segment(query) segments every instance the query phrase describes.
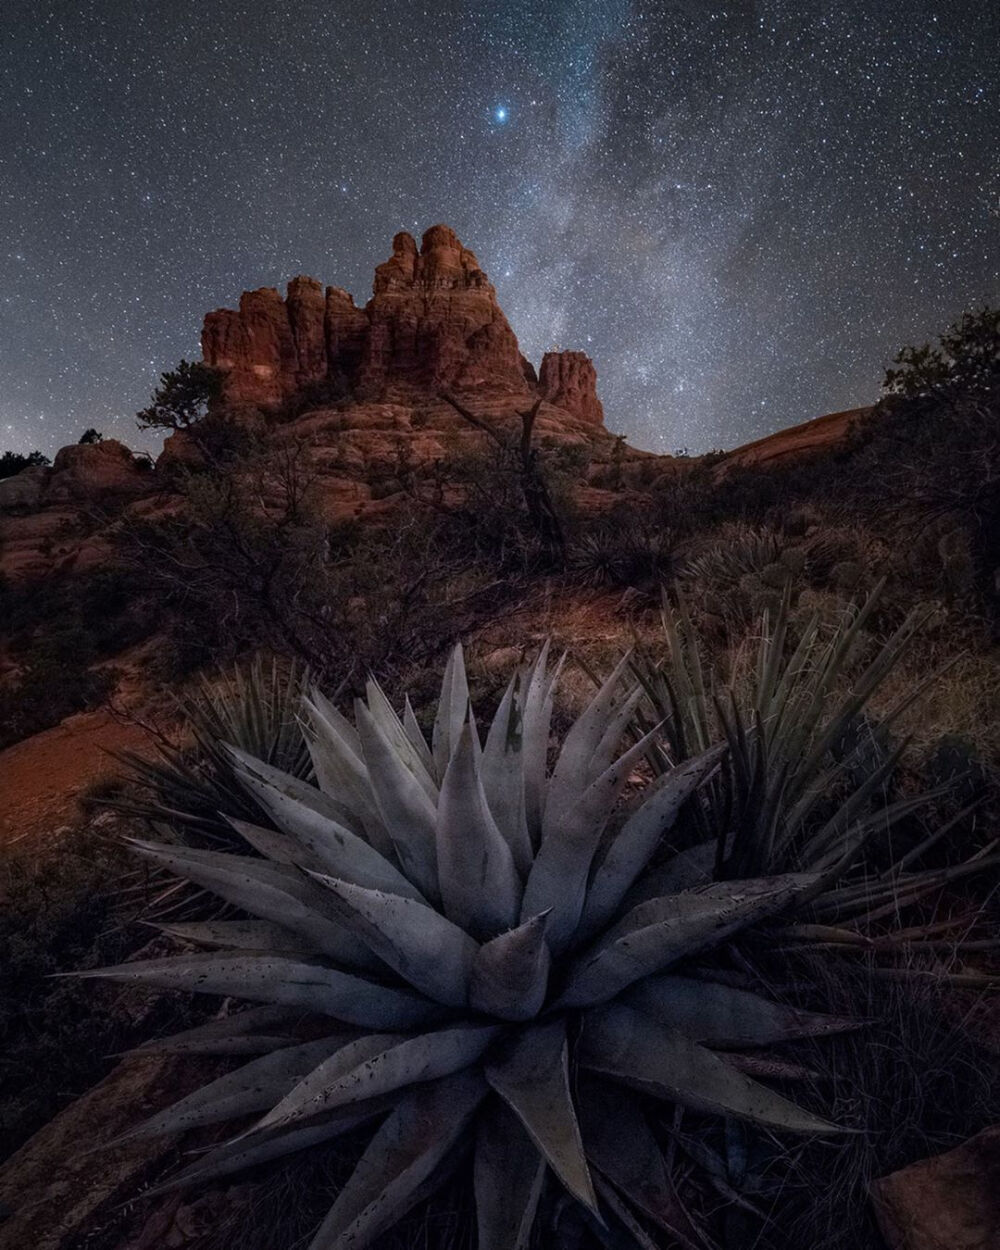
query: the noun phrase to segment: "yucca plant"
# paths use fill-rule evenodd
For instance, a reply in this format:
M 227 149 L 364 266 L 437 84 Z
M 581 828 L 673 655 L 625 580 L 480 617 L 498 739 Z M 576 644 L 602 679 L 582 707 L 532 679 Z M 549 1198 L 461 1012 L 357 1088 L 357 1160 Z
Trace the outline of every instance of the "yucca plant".
M 914 684 L 876 721 L 868 715 L 868 704 L 898 664 L 929 614 L 918 607 L 870 656 L 859 655 L 870 642 L 865 632 L 880 604 L 881 582 L 860 606 L 848 606 L 834 628 L 827 628 L 817 614 L 800 626 L 794 639 L 788 589 L 773 623 L 766 612 L 759 622 L 755 662 L 741 691 L 725 685 L 704 658 L 683 599 L 662 606 L 667 655 L 655 660 L 647 654 L 632 659 L 632 669 L 647 696 L 637 708 L 635 731 L 646 743 L 646 756 L 657 773 L 668 773 L 686 760 L 697 758 L 720 737 L 729 747 L 725 761 L 705 789 L 705 803 L 691 808 L 698 841 L 683 854 L 695 882 L 796 871 L 818 874 L 824 886 L 813 893 L 808 910 L 813 936 L 849 944 L 866 942 L 857 929 L 823 929 L 820 925 L 879 921 L 961 877 L 994 867 L 993 845 L 950 868 L 921 871 L 911 867 L 972 811 L 960 812 L 906 852 L 892 844 L 891 831 L 902 820 L 942 797 L 948 787 L 892 798 L 892 782 L 907 743 L 889 744 L 888 733 L 941 672 L 931 672 Z M 875 839 L 888 866 L 873 877 L 864 853 Z M 666 865 L 648 875 L 643 889 L 655 891 L 659 878 L 673 879 L 677 868 Z M 922 934 L 910 929 L 903 940 L 917 942 Z M 649 734 L 652 723 L 660 724 L 660 734 Z M 953 927 L 968 923 L 959 915 Z
M 310 785 L 238 750 L 228 751 L 241 783 L 275 826 L 230 822 L 256 856 L 134 842 L 140 855 L 216 893 L 246 917 L 173 926 L 172 933 L 205 950 L 84 973 L 130 983 L 243 997 L 259 1006 L 152 1045 L 160 1049 L 255 1057 L 140 1126 L 137 1134 L 163 1134 L 252 1115 L 251 1126 L 189 1165 L 172 1184 L 196 1184 L 327 1141 L 369 1122 L 378 1127 L 313 1240 L 313 1250 L 364 1248 L 471 1154 L 480 1250 L 516 1250 L 527 1246 L 545 1184 L 561 1185 L 597 1231 L 613 1223 L 647 1246 L 646 1220 L 687 1246 L 693 1241 L 647 1113 L 660 1102 L 796 1134 L 834 1134 L 835 1126 L 749 1075 L 755 1063 L 737 1052 L 850 1027 L 841 1019 L 784 1007 L 713 972 L 713 957 L 731 941 L 797 907 L 823 884 L 816 873 L 789 873 L 683 889 L 687 865 L 658 896 L 637 902 L 634 893 L 665 832 L 718 766 L 726 747 L 710 746 L 645 788 L 619 823 L 619 798 L 658 731 L 621 746 L 642 692 L 621 690 L 628 663 L 621 663 L 566 735 L 550 771 L 547 761 L 552 705 L 560 665 L 550 672 L 546 652 L 511 680 L 483 741 L 471 709 L 461 648 L 447 665 L 430 743 L 408 704 L 401 719 L 373 681 L 350 722 L 316 691 L 303 704 L 303 720 L 318 785 Z
M 139 792 L 127 798 L 110 800 L 109 807 L 151 821 L 162 821 L 202 842 L 231 844 L 235 841 L 226 816 L 259 819 L 259 808 L 241 783 L 227 746 L 235 746 L 302 781 L 312 779 L 312 762 L 297 719 L 298 706 L 309 683 L 309 674 L 301 665 L 256 656 L 249 665 L 201 678 L 198 688 L 177 700 L 176 712 L 192 742 L 187 747 L 161 742 L 158 758 L 150 759 L 132 752 L 119 752 L 117 757 L 126 767 L 126 778 Z

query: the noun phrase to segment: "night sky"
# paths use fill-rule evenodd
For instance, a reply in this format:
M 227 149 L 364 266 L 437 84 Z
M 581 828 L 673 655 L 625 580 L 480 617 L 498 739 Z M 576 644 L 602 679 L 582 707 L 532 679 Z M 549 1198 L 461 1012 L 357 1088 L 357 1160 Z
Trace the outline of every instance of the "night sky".
M 809 417 L 871 401 L 897 347 L 930 337 L 967 306 L 1000 299 L 1000 5 L 990 0 L 718 3 L 532 2 L 139 0 L 4 0 L 0 14 L 0 311 L 0 447 L 51 452 L 90 426 L 143 447 L 133 421 L 162 370 L 197 354 L 202 313 L 235 303 L 242 288 L 281 284 L 302 271 L 368 298 L 374 265 L 389 256 L 392 234 L 446 221 L 479 256 L 530 359 L 553 347 L 585 349 L 595 360 L 609 427 L 654 451 L 731 446 Z

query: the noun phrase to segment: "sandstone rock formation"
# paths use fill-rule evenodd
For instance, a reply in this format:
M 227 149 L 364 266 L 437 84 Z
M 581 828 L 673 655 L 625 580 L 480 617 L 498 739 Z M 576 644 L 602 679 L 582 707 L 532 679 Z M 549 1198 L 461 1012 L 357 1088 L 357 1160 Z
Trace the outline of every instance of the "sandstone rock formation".
M 720 475 L 733 466 L 772 466 L 787 463 L 821 453 L 845 442 L 856 422 L 871 412 L 871 408 L 862 407 L 824 415 L 783 430 L 737 448 L 726 455 L 719 465 Z
M 306 389 L 325 383 L 343 388 L 364 402 L 383 398 L 387 386 L 405 384 L 426 391 L 484 389 L 528 398 L 537 391 L 534 370 L 520 354 L 517 340 L 496 300 L 496 293 L 475 256 L 446 225 L 436 225 L 424 233 L 420 248 L 408 232 L 395 235 L 392 258 L 376 267 L 372 298 L 364 308 L 356 307 L 351 296 L 339 287 L 323 287 L 314 279 L 300 276 L 289 283 L 285 300 L 273 287 L 243 293 L 238 310 L 221 309 L 207 315 L 201 337 L 205 362 L 226 371 L 225 396 L 230 404 L 273 408 Z M 602 417 L 593 367 L 579 352 L 547 355 L 548 381 L 538 389 L 551 402 L 600 425 Z

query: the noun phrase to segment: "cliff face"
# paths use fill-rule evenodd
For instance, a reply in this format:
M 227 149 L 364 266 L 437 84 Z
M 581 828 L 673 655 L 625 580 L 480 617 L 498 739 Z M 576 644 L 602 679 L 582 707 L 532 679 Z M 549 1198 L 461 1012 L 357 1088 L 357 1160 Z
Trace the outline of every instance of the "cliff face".
M 391 258 L 376 267 L 372 299 L 360 309 L 346 291 L 308 277 L 294 278 L 284 299 L 274 287 L 243 293 L 238 310 L 220 309 L 207 315 L 201 337 L 204 361 L 226 372 L 224 395 L 229 404 L 273 408 L 320 383 L 335 384 L 362 403 L 384 399 L 388 388 L 404 386 L 425 392 L 487 392 L 524 402 L 538 396 L 595 426 L 603 423 L 594 367 L 582 353 L 548 353 L 539 378 L 520 352 L 517 340 L 476 257 L 446 225 L 436 225 L 424 233 L 420 248 L 408 232 L 395 235 Z

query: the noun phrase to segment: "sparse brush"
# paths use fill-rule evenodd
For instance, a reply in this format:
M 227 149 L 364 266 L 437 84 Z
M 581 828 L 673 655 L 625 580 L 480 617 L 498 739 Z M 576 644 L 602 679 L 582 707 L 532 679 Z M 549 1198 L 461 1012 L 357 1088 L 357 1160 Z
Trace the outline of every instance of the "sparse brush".
M 710 746 L 645 790 L 612 836 L 607 834 L 620 794 L 654 737 L 622 747 L 642 689 L 620 690 L 628 661 L 621 663 L 566 735 L 550 773 L 546 762 L 557 670 L 549 672 L 545 649 L 537 662 L 512 678 L 483 742 L 470 708 L 462 652 L 456 648 L 445 674 L 430 744 L 407 706 L 401 719 L 373 681 L 350 722 L 316 691 L 305 702 L 306 730 L 318 785 L 312 786 L 240 751 L 228 752 L 241 784 L 277 828 L 232 822 L 258 858 L 137 841 L 139 854 L 217 894 L 247 917 L 176 926 L 170 931 L 205 951 L 88 972 L 121 982 L 244 997 L 260 1006 L 152 1045 L 162 1049 L 253 1058 L 140 1126 L 136 1133 L 156 1135 L 253 1115 L 251 1127 L 192 1163 L 172 1183 L 191 1186 L 337 1137 L 364 1124 L 379 1125 L 312 1242 L 315 1250 L 365 1247 L 427 1194 L 463 1159 L 471 1158 L 480 1250 L 515 1250 L 528 1244 L 544 1188 L 561 1187 L 583 1213 L 580 1228 L 648 1242 L 647 1224 L 688 1247 L 700 1243 L 688 1214 L 679 1202 L 648 1113 L 662 1102 L 794 1134 L 836 1134 L 835 1126 L 750 1076 L 735 1052 L 852 1027 L 841 1018 L 784 1007 L 748 987 L 735 988 L 713 973 L 712 954 L 788 912 L 816 891 L 817 874 L 790 873 L 684 889 L 691 865 L 680 857 L 675 881 L 648 899 L 635 891 L 677 814 L 717 768 L 726 748 Z

